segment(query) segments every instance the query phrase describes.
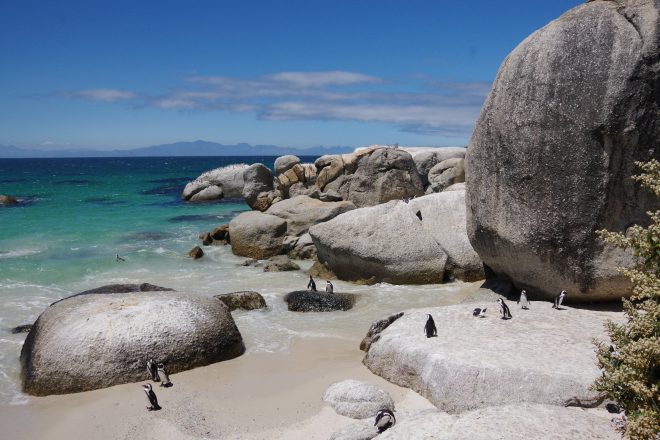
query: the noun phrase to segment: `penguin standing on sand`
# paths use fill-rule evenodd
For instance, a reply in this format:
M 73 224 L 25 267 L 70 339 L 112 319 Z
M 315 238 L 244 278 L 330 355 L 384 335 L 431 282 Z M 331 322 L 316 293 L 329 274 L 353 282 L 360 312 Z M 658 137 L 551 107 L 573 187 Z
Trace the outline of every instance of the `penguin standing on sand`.
M 529 308 L 529 302 L 527 296 L 527 294 L 525 290 L 522 290 L 520 294 L 520 297 L 518 303 L 519 304 L 521 305 L 521 309 L 528 310 Z
M 487 309 L 487 308 L 482 309 L 480 308 L 475 308 L 473 311 L 473 315 L 474 317 L 485 318 L 485 313 Z
M 512 317 L 511 313 L 509 308 L 504 301 L 501 298 L 497 300 L 497 302 L 499 306 L 500 312 L 502 316 L 502 319 L 511 319 Z
M 326 285 L 325 289 L 326 293 L 333 293 L 334 286 L 333 285 L 328 279 Z
M 567 293 L 565 290 L 562 290 L 559 295 L 558 295 L 554 298 L 554 302 L 553 307 L 554 308 L 558 310 L 562 310 L 561 309 L 560 307 L 562 303 L 564 298 Z
M 152 388 L 151 384 L 146 384 L 141 386 L 143 387 L 143 388 L 147 398 L 151 406 L 150 406 L 146 408 L 150 411 L 156 410 L 160 410 L 161 408 L 158 403 L 158 401 L 155 393 L 152 389 Z
M 379 434 L 383 432 L 389 428 L 395 425 L 396 421 L 395 417 L 392 411 L 386 409 L 377 411 L 379 412 L 376 415 L 375 422 L 374 426 L 376 426 L 378 430 Z
M 432 337 L 437 336 L 437 328 L 436 328 L 434 320 L 430 314 L 427 314 L 428 318 L 425 325 L 424 330 L 427 337 L 427 338 L 431 338 Z
M 160 380 L 158 374 L 158 370 L 156 362 L 152 359 L 147 360 L 147 369 L 151 377 L 151 378 L 154 382 L 158 382 Z
M 308 290 L 315 291 L 317 291 L 316 285 L 311 275 L 310 275 L 308 284 L 307 286 Z
M 169 378 L 169 377 L 166 371 L 163 363 L 159 363 L 157 367 L 157 369 L 158 375 L 161 381 L 160 387 L 170 387 L 173 385 Z

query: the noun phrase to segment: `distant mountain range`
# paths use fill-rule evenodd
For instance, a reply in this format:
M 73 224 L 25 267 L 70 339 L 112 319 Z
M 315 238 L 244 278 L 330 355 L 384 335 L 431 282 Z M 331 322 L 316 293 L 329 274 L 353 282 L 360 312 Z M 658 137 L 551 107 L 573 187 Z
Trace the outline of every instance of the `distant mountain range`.
M 300 149 L 270 145 L 252 145 L 245 143 L 241 143 L 234 145 L 225 145 L 217 143 L 198 140 L 193 142 L 178 142 L 170 144 L 165 144 L 127 150 L 108 150 L 74 149 L 52 150 L 28 149 L 0 145 L 0 158 L 54 158 L 59 157 L 63 158 L 82 157 L 161 157 L 184 156 L 280 156 L 289 154 L 314 156 L 326 154 L 333 154 L 346 153 L 354 151 L 354 147 L 326 147 L 320 146 Z

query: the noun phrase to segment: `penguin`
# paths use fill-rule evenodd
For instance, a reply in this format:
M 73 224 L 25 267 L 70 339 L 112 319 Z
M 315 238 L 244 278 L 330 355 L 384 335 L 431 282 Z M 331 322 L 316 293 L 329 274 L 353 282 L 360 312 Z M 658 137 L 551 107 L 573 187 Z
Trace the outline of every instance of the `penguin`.
M 434 320 L 430 314 L 427 314 L 428 318 L 424 328 L 425 333 L 428 339 L 432 337 L 437 336 L 437 328 L 436 328 Z
M 119 262 L 123 262 L 126 260 L 119 255 L 120 254 L 116 254 L 116 261 Z
M 308 290 L 315 291 L 317 291 L 316 285 L 311 275 L 310 275 L 308 284 L 307 286 Z
M 475 308 L 473 311 L 473 315 L 474 317 L 485 318 L 485 313 L 487 309 L 487 308 L 482 309 L 480 308 Z
M 161 382 L 160 386 L 163 387 L 170 387 L 174 384 L 172 384 L 166 371 L 163 363 L 159 363 L 157 366 L 157 370 L 159 378 L 160 378 Z
M 497 300 L 499 306 L 500 312 L 502 315 L 502 319 L 510 319 L 512 318 L 509 307 L 508 307 L 504 301 L 501 298 Z
M 422 215 L 420 210 L 418 210 L 415 215 L 417 216 L 420 221 L 422 221 Z
M 377 412 L 374 426 L 376 426 L 379 434 L 383 432 L 396 424 L 396 420 L 393 412 L 387 409 L 382 409 Z
M 141 386 L 143 387 L 143 388 L 147 398 L 151 406 L 150 406 L 146 408 L 150 411 L 155 410 L 160 410 L 161 408 L 158 403 L 156 395 L 152 389 L 152 388 L 151 384 L 146 384 Z
M 160 380 L 158 375 L 158 371 L 156 362 L 152 359 L 147 360 L 147 369 L 151 377 L 151 378 L 154 382 L 158 382 Z
M 521 305 L 521 309 L 528 310 L 529 308 L 529 302 L 527 296 L 527 294 L 525 290 L 521 290 L 520 297 L 518 302 L 517 303 Z
M 333 293 L 333 291 L 334 287 L 332 283 L 328 280 L 326 284 L 326 285 L 325 289 L 326 293 Z
M 567 293 L 565 290 L 562 290 L 559 295 L 557 295 L 554 299 L 554 303 L 553 308 L 554 308 L 558 310 L 562 310 L 561 309 L 560 307 L 563 301 L 564 297 Z

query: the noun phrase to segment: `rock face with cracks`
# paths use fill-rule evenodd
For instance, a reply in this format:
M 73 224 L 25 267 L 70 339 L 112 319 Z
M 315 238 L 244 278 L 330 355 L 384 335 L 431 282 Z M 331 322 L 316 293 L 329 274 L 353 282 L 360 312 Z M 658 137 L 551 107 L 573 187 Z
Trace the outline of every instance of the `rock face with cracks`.
M 524 402 L 565 406 L 572 405 L 590 406 L 602 401 L 602 396 L 589 388 L 600 372 L 597 366 L 592 341 L 593 336 L 604 340 L 603 323 L 605 319 L 618 319 L 616 313 L 591 311 L 567 308 L 555 311 L 548 302 L 532 302 L 529 310 L 522 310 L 513 302 L 509 302 L 513 318 L 509 320 L 500 319 L 496 302 L 468 304 L 408 311 L 382 331 L 378 340 L 372 343 L 363 362 L 373 372 L 396 384 L 410 388 L 425 397 L 439 409 L 453 413 L 489 406 Z M 433 316 L 438 330 L 438 337 L 426 338 L 423 331 L 427 312 Z M 486 318 L 476 318 L 471 315 L 474 307 L 487 308 Z
M 563 288 L 569 292 L 573 301 L 609 300 L 630 294 L 629 281 L 615 269 L 631 263 L 631 254 L 603 245 L 594 232 L 599 229 L 624 231 L 633 224 L 647 224 L 646 212 L 657 209 L 658 199 L 629 178 L 638 172 L 633 162 L 660 158 L 660 99 L 660 0 L 624 1 L 591 1 L 576 7 L 526 38 L 503 62 L 478 119 L 466 156 L 468 231 L 473 247 L 498 278 L 510 280 L 517 289 L 524 288 L 538 297 L 550 298 Z
M 53 304 L 41 314 L 25 340 L 20 357 L 23 392 L 34 395 L 64 394 L 97 389 L 123 383 L 147 380 L 146 361 L 152 358 L 165 363 L 170 374 L 240 356 L 244 350 L 242 338 L 227 307 L 215 298 L 177 292 L 132 292 L 128 293 L 90 294 L 73 296 Z
M 287 221 L 287 231 L 288 235 L 299 236 L 306 233 L 309 229 L 313 225 L 327 221 L 345 212 L 355 209 L 354 203 L 344 201 L 332 202 L 325 202 L 303 195 L 292 198 L 284 200 L 273 205 L 265 213 L 272 215 L 282 218 Z

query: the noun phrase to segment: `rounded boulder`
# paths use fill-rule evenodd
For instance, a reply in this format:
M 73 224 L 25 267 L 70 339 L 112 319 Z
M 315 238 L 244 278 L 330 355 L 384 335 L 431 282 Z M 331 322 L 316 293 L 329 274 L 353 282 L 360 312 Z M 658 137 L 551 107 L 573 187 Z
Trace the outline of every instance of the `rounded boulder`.
M 40 315 L 27 337 L 20 354 L 22 388 L 26 393 L 38 396 L 79 392 L 149 379 L 145 363 L 152 358 L 166 364 L 171 374 L 239 356 L 244 350 L 242 338 L 227 307 L 218 299 L 188 293 L 159 291 L 76 295 L 54 303 Z

